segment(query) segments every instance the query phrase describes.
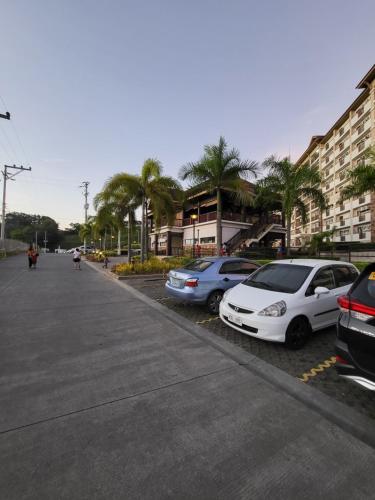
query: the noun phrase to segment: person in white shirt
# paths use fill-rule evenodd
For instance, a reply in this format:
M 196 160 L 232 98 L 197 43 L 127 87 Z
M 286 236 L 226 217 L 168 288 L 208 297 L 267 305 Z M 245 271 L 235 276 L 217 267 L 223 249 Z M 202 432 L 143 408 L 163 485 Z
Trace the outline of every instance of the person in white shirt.
M 79 249 L 77 247 L 73 253 L 73 257 L 74 267 L 75 270 L 81 270 L 80 264 L 81 258 L 81 253 Z

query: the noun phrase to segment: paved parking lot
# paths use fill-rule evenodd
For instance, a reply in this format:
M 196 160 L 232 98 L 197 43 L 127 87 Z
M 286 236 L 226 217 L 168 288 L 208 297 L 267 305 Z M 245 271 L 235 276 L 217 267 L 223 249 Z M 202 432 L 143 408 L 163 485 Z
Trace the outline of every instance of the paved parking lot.
M 294 376 L 301 379 L 301 383 L 306 383 L 339 400 L 370 417 L 375 418 L 375 397 L 374 393 L 339 378 L 334 367 L 334 347 L 335 331 L 334 327 L 315 333 L 305 347 L 297 352 L 286 349 L 283 345 L 267 342 L 245 335 L 223 324 L 218 317 L 210 316 L 204 307 L 182 303 L 167 297 L 164 291 L 164 280 L 151 278 L 133 278 L 125 281 L 126 283 L 169 308 L 174 310 L 187 320 L 197 323 L 221 337 Z

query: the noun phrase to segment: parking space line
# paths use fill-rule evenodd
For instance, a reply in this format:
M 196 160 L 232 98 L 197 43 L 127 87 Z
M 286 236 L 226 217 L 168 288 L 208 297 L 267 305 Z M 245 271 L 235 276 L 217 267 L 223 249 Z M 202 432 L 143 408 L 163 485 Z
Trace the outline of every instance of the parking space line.
M 170 297 L 159 297 L 161 298 L 157 298 L 153 299 L 159 302 L 161 302 L 165 300 L 170 300 Z
M 217 317 L 213 317 L 199 321 L 194 322 L 197 324 L 203 324 L 208 323 L 212 321 L 214 321 L 220 318 L 219 316 L 215 316 Z
M 301 378 L 298 379 L 302 381 L 303 382 L 308 382 L 311 378 L 315 377 L 318 373 L 322 373 L 325 370 L 333 366 L 336 362 L 336 358 L 337 357 L 333 356 L 332 357 L 326 360 L 319 364 L 318 365 L 317 367 L 313 368 L 308 372 L 304 373 Z

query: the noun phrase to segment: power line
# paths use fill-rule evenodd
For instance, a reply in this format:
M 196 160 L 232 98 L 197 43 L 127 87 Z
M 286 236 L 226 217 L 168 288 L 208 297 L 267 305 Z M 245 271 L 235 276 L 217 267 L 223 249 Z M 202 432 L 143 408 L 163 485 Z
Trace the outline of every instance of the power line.
M 25 149 L 22 141 L 21 140 L 15 125 L 14 119 L 10 122 L 20 147 L 23 153 L 25 159 L 27 163 L 30 163 Z M 6 104 L 2 96 L 0 94 L 0 99 L 5 109 L 6 108 L 7 108 Z M 9 120 L 10 118 L 10 113 L 7 112 L 6 115 L 9 115 Z

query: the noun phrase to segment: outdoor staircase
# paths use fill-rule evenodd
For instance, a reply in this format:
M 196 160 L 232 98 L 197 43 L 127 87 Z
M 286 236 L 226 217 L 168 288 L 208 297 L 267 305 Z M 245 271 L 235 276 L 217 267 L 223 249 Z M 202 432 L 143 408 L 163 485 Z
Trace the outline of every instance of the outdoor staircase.
M 255 242 L 259 242 L 268 232 L 274 231 L 285 234 L 286 230 L 282 225 L 274 223 L 264 223 L 260 222 L 247 229 L 242 229 L 237 232 L 232 238 L 225 242 L 231 254 L 235 251 L 245 242 L 249 245 Z

